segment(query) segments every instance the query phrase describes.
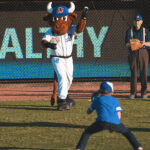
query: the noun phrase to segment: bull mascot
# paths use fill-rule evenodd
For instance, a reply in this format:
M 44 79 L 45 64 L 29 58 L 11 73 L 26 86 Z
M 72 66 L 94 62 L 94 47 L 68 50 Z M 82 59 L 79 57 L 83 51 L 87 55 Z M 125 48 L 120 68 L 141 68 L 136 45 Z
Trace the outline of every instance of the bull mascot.
M 75 105 L 75 101 L 74 100 L 69 98 L 68 93 L 68 91 L 72 83 L 73 77 L 73 65 L 72 52 L 74 39 L 76 34 L 83 32 L 84 29 L 86 24 L 86 16 L 88 11 L 88 7 L 84 7 L 83 11 L 82 12 L 81 18 L 77 26 L 72 24 L 73 22 L 77 20 L 77 15 L 78 14 L 74 13 L 75 7 L 74 2 L 70 2 L 70 9 L 65 6 L 60 5 L 53 8 L 52 7 L 52 2 L 51 2 L 47 4 L 47 10 L 49 12 L 44 15 L 43 20 L 48 22 L 51 28 L 46 32 L 42 40 L 42 46 L 45 48 L 50 48 L 51 50 L 51 59 L 54 70 L 54 81 L 53 94 L 51 98 L 51 105 L 54 105 L 57 100 L 58 107 L 57 105 L 57 110 L 67 110 L 71 109 L 71 107 Z M 57 94 L 57 89 L 58 91 L 58 97 Z

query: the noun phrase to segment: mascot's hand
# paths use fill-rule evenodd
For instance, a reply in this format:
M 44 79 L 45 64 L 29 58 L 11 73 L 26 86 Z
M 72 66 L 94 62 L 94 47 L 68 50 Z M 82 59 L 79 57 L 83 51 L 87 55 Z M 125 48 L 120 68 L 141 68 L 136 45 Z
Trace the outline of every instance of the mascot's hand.
M 86 6 L 85 6 L 82 12 L 81 19 L 86 19 L 84 20 L 88 19 L 86 18 L 88 11 L 89 8 Z
M 52 48 L 50 49 L 56 50 L 57 48 L 57 44 L 53 43 L 49 43 L 49 48 Z

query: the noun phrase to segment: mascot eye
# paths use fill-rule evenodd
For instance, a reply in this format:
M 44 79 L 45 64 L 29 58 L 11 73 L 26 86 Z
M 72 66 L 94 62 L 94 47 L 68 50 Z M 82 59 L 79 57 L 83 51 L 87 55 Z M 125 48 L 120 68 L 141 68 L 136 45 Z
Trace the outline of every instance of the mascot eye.
M 57 21 L 58 19 L 58 17 L 53 17 L 53 22 Z
M 67 16 L 63 16 L 62 19 L 62 20 L 67 21 Z

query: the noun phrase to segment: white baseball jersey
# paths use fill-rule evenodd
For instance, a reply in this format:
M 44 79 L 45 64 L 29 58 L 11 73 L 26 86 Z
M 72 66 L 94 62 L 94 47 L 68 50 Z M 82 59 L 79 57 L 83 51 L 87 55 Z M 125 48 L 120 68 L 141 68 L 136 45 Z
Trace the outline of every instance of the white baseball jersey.
M 57 75 L 58 81 L 58 97 L 61 99 L 66 99 L 67 95 L 68 95 L 68 91 L 72 83 L 73 77 L 73 61 L 72 57 L 64 58 L 56 57 L 52 57 L 51 60 L 55 71 Z M 48 30 L 45 34 L 42 40 L 45 40 L 51 43 L 56 43 L 57 45 L 56 51 L 51 49 L 51 55 L 58 56 L 71 56 L 72 54 L 74 38 L 75 38 L 75 30 L 76 26 L 74 25 L 72 25 L 69 29 L 67 33 L 64 35 L 60 35 L 54 34 L 52 33 L 52 29 Z
M 45 40 L 51 43 L 53 43 L 57 44 L 57 48 L 56 50 L 52 50 L 51 48 L 51 55 L 62 56 L 68 56 L 72 55 L 73 44 L 75 36 L 75 30 L 76 26 L 74 25 L 72 25 L 69 29 L 67 33 L 64 35 L 60 35 L 54 34 L 52 33 L 52 29 L 49 29 L 45 34 L 42 40 Z

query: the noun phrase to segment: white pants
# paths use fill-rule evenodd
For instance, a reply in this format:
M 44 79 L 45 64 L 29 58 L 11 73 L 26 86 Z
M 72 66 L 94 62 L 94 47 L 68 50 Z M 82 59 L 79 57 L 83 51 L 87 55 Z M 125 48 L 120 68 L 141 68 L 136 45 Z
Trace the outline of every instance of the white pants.
M 72 83 L 73 77 L 73 61 L 72 57 L 66 58 L 52 57 L 52 63 L 55 71 L 57 75 L 58 83 L 58 97 L 61 99 L 66 99 L 67 95 L 68 95 L 68 91 Z

